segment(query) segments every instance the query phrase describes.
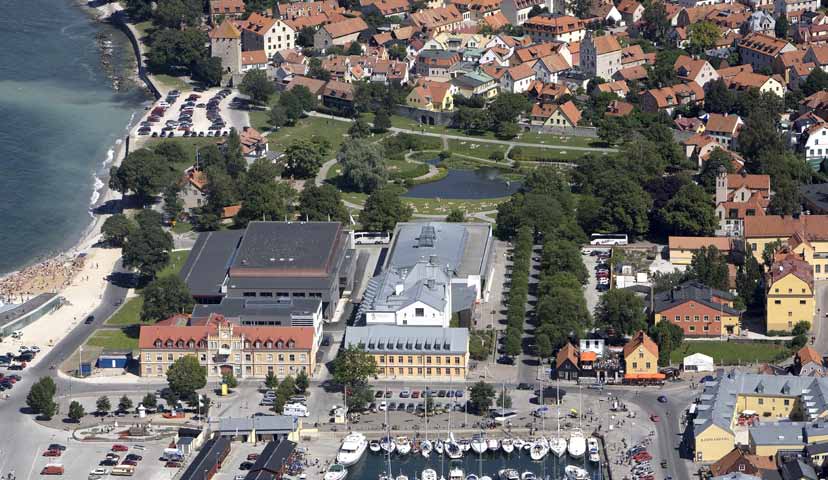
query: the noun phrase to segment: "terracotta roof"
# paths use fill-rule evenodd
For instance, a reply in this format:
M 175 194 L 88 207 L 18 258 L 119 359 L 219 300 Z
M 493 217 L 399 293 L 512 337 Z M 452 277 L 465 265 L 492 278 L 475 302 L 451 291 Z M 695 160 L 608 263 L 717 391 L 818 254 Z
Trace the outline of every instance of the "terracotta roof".
M 625 80 L 619 80 L 600 84 L 598 86 L 599 91 L 606 93 L 614 93 L 623 97 L 629 92 L 629 86 Z
M 463 22 L 463 17 L 454 4 L 448 6 L 421 10 L 410 15 L 410 19 L 412 24 L 421 28 L 432 29 L 441 27 L 455 23 Z
M 765 214 L 764 206 L 760 199 L 761 198 L 758 194 L 754 194 L 747 202 L 736 202 L 732 201 L 722 202 L 716 207 L 721 207 L 724 211 L 725 216 L 730 219 L 734 218 L 743 220 L 755 218 L 768 218 Z M 748 216 L 748 214 L 752 209 L 752 214 Z
M 778 57 L 779 62 L 786 68 L 789 68 L 794 65 L 803 63 L 806 52 L 805 50 L 799 49 L 783 53 Z
M 737 115 L 733 115 L 710 113 L 708 119 L 706 126 L 706 131 L 711 132 L 719 132 L 736 135 L 735 134 L 741 118 Z
M 666 375 L 662 373 L 627 373 L 623 376 L 625 380 L 662 380 L 666 378 Z
M 617 71 L 615 75 L 620 78 L 628 81 L 639 80 L 647 78 L 648 74 L 647 69 L 641 65 L 636 66 L 624 68 Z
M 208 180 L 207 175 L 203 171 L 197 170 L 190 168 L 185 174 L 185 180 L 191 184 L 199 190 L 203 190 L 207 186 Z
M 208 335 L 217 333 L 218 325 L 214 323 L 201 326 L 169 326 L 159 325 L 141 326 L 139 337 L 139 349 L 168 349 L 172 348 L 190 351 L 194 348 L 187 345 L 191 340 L 197 349 L 199 341 L 206 340 Z M 271 341 L 274 346 L 267 350 L 275 350 L 278 342 L 282 341 L 283 349 L 287 349 L 288 342 L 293 342 L 294 346 L 290 350 L 311 350 L 313 347 L 314 331 L 313 327 L 285 327 L 277 326 L 261 327 L 241 326 L 233 325 L 233 333 L 243 335 L 245 340 L 251 342 L 251 349 L 256 341 L 264 342 Z M 159 339 L 162 343 L 162 347 L 154 346 Z M 172 347 L 165 346 L 168 341 L 174 342 Z M 264 350 L 264 345 L 260 348 Z
M 502 28 L 510 22 L 501 11 L 499 11 L 492 15 L 485 16 L 481 21 L 491 28 L 493 30 L 498 30 Z
M 326 30 L 332 38 L 338 38 L 367 30 L 369 27 L 361 17 L 356 17 L 323 26 L 322 28 Z
M 535 76 L 535 72 L 532 67 L 532 63 L 523 63 L 519 65 L 514 67 L 508 68 L 507 72 L 514 81 L 530 77 Z
M 625 358 L 637 350 L 640 346 L 657 357 L 659 352 L 658 347 L 654 341 L 643 331 L 638 331 L 629 342 L 626 343 L 623 348 L 623 354 Z
M 241 22 L 241 28 L 245 30 L 262 36 L 266 34 L 277 21 L 275 18 L 265 16 L 257 12 L 253 12 L 247 19 Z
M 766 84 L 772 77 L 765 75 L 745 71 L 738 74 L 725 81 L 729 88 L 734 88 L 742 90 L 752 88 L 760 88 Z
M 815 363 L 823 366 L 823 361 L 821 356 L 814 348 L 809 346 L 804 346 L 796 354 L 799 360 L 801 366 L 809 363 Z
M 306 27 L 316 27 L 329 22 L 329 17 L 324 13 L 317 14 L 297 17 L 291 20 L 286 20 L 285 23 L 289 23 L 296 31 Z
M 640 3 L 634 0 L 621 0 L 616 7 L 620 13 L 625 14 L 633 14 L 636 10 L 642 6 Z
M 216 39 L 233 39 L 240 38 L 241 34 L 234 24 L 229 19 L 225 19 L 219 26 L 213 29 L 209 33 L 209 37 Z
M 581 113 L 571 100 L 565 103 L 560 105 L 559 108 L 566 117 L 571 121 L 573 125 L 578 125 L 581 119 Z
M 555 34 L 563 34 L 578 31 L 584 29 L 584 22 L 576 17 L 570 16 L 554 16 L 540 15 L 528 19 L 524 24 L 525 28 L 543 30 L 550 30 Z
M 252 50 L 242 52 L 242 65 L 246 65 L 267 64 L 268 62 L 267 56 L 265 50 Z
M 770 175 L 764 174 L 743 174 L 736 173 L 727 175 L 728 189 L 737 189 L 745 187 L 751 190 L 763 190 L 770 191 L 771 183 Z
M 351 84 L 334 80 L 328 81 L 323 90 L 323 96 L 337 97 L 347 100 L 353 100 L 354 96 L 354 88 Z
M 685 80 L 695 80 L 702 70 L 709 63 L 705 60 L 701 59 L 694 59 L 685 55 L 680 55 L 676 60 L 674 64 L 674 69 L 679 77 Z
M 288 86 L 286 90 L 291 90 L 297 86 L 305 86 L 312 94 L 317 95 L 321 92 L 325 84 L 325 81 L 302 76 L 295 76 Z
M 756 32 L 746 35 L 739 43 L 739 47 L 742 48 L 748 49 L 760 54 L 775 57 L 783 52 L 781 51 L 791 45 L 786 41 L 761 33 Z
M 560 368 L 568 359 L 574 366 L 578 367 L 578 351 L 576 347 L 569 342 L 559 350 L 556 356 L 556 368 Z
M 753 69 L 751 64 L 745 64 L 741 65 L 717 69 L 717 72 L 721 78 L 726 80 L 731 78 L 743 72 L 748 72 L 752 73 Z
M 558 50 L 559 45 L 554 43 L 538 43 L 524 48 L 516 49 L 514 52 L 514 56 L 521 62 L 526 62 L 539 59 L 550 55 Z
M 646 61 L 645 55 L 641 46 L 639 45 L 631 45 L 622 49 L 622 57 L 621 61 L 622 65 L 639 62 Z
M 783 278 L 789 275 L 794 275 L 808 285 L 813 293 L 813 268 L 805 261 L 800 258 L 797 254 L 790 253 L 783 259 L 774 263 L 769 270 L 771 279 L 770 284 L 772 285 Z
M 245 13 L 245 4 L 243 0 L 210 0 L 210 12 L 212 15 L 216 15 L 236 13 Z
M 756 237 L 787 238 L 796 233 L 801 233 L 806 240 L 813 241 L 828 241 L 828 215 L 802 215 L 798 217 L 774 215 L 768 215 L 761 219 L 749 217 L 745 218 L 744 230 L 746 238 Z
M 241 209 L 242 205 L 238 204 L 234 205 L 227 206 L 222 209 L 222 213 L 221 217 L 223 220 L 228 219 L 234 218 L 238 214 Z
M 659 89 L 651 89 L 646 91 L 656 100 L 657 108 L 667 108 L 676 106 L 681 104 L 680 98 L 687 96 L 695 96 L 694 101 L 698 102 L 704 100 L 704 92 L 700 86 L 694 82 L 686 84 L 678 84 L 671 87 L 666 87 Z
M 331 13 L 344 10 L 339 7 L 337 0 L 325 0 L 323 1 L 302 2 L 284 3 L 280 3 L 276 5 L 276 10 L 281 18 L 290 19 L 307 16 L 312 16 L 325 13 Z
M 617 40 L 612 34 L 606 34 L 601 36 L 593 36 L 592 41 L 595 47 L 596 54 L 602 55 L 621 50 L 621 46 Z
M 719 251 L 724 252 L 731 250 L 731 243 L 729 238 L 725 237 L 701 237 L 679 236 L 669 236 L 668 242 L 670 250 L 678 249 L 679 250 L 697 250 L 706 247 L 715 246 Z
M 749 453 L 737 447 L 736 447 L 716 462 L 710 466 L 710 470 L 713 476 L 722 476 L 731 473 L 737 472 L 737 464 L 742 459 L 759 470 L 771 470 L 776 471 L 777 467 L 773 457 L 758 456 Z
M 516 9 L 521 9 L 530 8 L 536 5 L 542 5 L 544 0 L 507 0 L 515 5 Z
M 607 105 L 607 110 L 604 115 L 611 116 L 617 116 L 615 117 L 625 116 L 631 114 L 634 110 L 634 106 L 630 103 L 622 101 L 617 100 L 613 100 Z

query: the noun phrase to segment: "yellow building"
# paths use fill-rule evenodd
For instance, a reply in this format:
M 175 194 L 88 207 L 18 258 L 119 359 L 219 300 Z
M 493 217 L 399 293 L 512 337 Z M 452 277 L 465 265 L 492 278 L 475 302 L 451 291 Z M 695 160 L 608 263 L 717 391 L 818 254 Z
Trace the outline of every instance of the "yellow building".
M 744 218 L 744 233 L 747 251 L 751 252 L 758 262 L 762 263 L 762 254 L 766 245 L 776 241 L 780 242 L 792 252 L 797 254 L 812 267 L 814 280 L 821 280 L 828 279 L 828 215 L 802 215 L 798 217 L 771 215 L 764 216 L 749 216 Z
M 691 265 L 693 254 L 698 251 L 703 247 L 716 247 L 723 255 L 727 256 L 731 249 L 731 240 L 726 237 L 700 237 L 670 236 L 668 240 L 670 262 L 674 265 Z
M 625 372 L 624 381 L 634 383 L 638 382 L 661 381 L 666 377 L 658 371 L 658 366 L 659 350 L 657 345 L 647 334 L 642 331 L 638 331 L 628 343 L 623 347 L 623 354 L 625 362 Z
M 202 366 L 206 366 L 208 376 L 217 377 L 230 372 L 237 378 L 264 378 L 271 372 L 280 378 L 295 376 L 302 370 L 311 375 L 315 366 L 317 348 L 313 327 L 282 327 L 278 326 L 260 327 L 238 326 L 217 315 L 204 325 L 190 326 L 180 326 L 160 323 L 152 326 L 142 326 L 139 339 L 140 361 L 140 375 L 146 377 L 164 377 L 168 368 L 178 359 L 187 355 L 196 356 Z
M 768 274 L 767 311 L 766 327 L 768 331 L 790 331 L 799 321 L 813 322 L 815 309 L 814 304 L 814 286 L 812 269 L 810 265 L 796 254 L 790 253 L 774 262 Z
M 406 100 L 406 105 L 416 108 L 434 112 L 439 111 L 451 111 L 454 109 L 453 102 L 453 95 L 457 90 L 450 82 L 440 82 L 423 80 L 411 90 Z
M 346 331 L 344 345 L 348 347 L 355 345 L 372 355 L 378 367 L 378 378 L 387 379 L 403 379 L 408 378 L 425 379 L 429 378 L 446 380 L 455 379 L 461 380 L 466 378 L 468 372 L 469 356 L 469 339 L 468 330 L 464 328 L 425 327 L 386 325 L 373 325 L 366 327 L 349 327 Z

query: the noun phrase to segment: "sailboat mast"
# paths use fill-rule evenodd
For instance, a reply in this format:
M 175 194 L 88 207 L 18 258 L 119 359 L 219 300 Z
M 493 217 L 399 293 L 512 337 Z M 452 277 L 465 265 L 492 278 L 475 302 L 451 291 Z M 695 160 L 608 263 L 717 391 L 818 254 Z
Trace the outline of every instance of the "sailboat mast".
M 387 457 L 388 479 L 393 478 L 391 463 L 391 447 L 386 450 Z M 391 440 L 390 431 L 390 426 L 388 413 L 388 409 L 386 406 L 385 413 L 385 420 L 387 432 L 387 440 L 390 444 Z M 385 390 L 386 398 L 388 392 L 386 386 Z

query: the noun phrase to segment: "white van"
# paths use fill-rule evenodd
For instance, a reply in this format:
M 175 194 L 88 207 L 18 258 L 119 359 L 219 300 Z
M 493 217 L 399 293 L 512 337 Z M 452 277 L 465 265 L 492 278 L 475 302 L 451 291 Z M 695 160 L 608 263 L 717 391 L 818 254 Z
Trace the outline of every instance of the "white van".
M 304 405 L 297 403 L 285 404 L 283 410 L 283 415 L 287 415 L 299 417 L 305 417 L 309 416 L 309 412 L 308 408 Z
M 15 339 L 19 339 L 22 338 L 23 334 L 22 330 L 17 330 L 12 332 L 11 337 Z

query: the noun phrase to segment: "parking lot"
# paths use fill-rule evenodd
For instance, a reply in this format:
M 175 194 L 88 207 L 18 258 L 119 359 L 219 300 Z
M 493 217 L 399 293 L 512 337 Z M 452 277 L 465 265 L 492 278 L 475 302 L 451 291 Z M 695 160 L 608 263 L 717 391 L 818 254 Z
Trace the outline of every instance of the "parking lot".
M 248 443 L 232 442 L 231 450 L 224 462 L 222 463 L 222 467 L 213 478 L 213 480 L 235 480 L 239 477 L 243 478 L 249 469 L 255 462 L 256 457 L 261 453 L 267 442 L 260 442 L 256 444 Z
M 123 462 L 129 454 L 141 457 L 135 468 L 133 478 L 150 480 L 163 479 L 172 479 L 178 468 L 165 468 L 165 462 L 160 460 L 168 441 L 140 444 L 123 444 L 128 450 L 121 452 L 113 452 L 111 448 L 119 442 L 85 442 L 71 441 L 61 444 L 58 440 L 51 443 L 62 445 L 65 449 L 60 456 L 44 456 L 50 444 L 46 442 L 34 455 L 32 473 L 32 477 L 38 476 L 47 465 L 61 465 L 64 471 L 63 477 L 77 479 L 98 478 L 103 479 L 110 478 L 109 473 L 113 469 L 112 465 L 100 465 L 105 461 L 107 454 L 119 455 L 118 463 Z M 90 476 L 92 471 L 99 468 L 108 473 L 98 476 Z
M 231 128 L 240 129 L 249 125 L 247 112 L 240 108 L 246 101 L 229 89 L 214 88 L 204 91 L 194 91 L 180 92 L 174 89 L 164 98 L 155 102 L 148 110 L 136 129 L 136 135 L 154 137 L 227 136 Z
M 609 267 L 609 254 L 611 250 L 608 248 L 582 248 L 582 259 L 586 267 L 589 274 L 589 279 L 584 291 L 587 307 L 592 314 L 594 312 L 602 293 L 609 289 L 609 285 L 611 281 L 611 275 Z

